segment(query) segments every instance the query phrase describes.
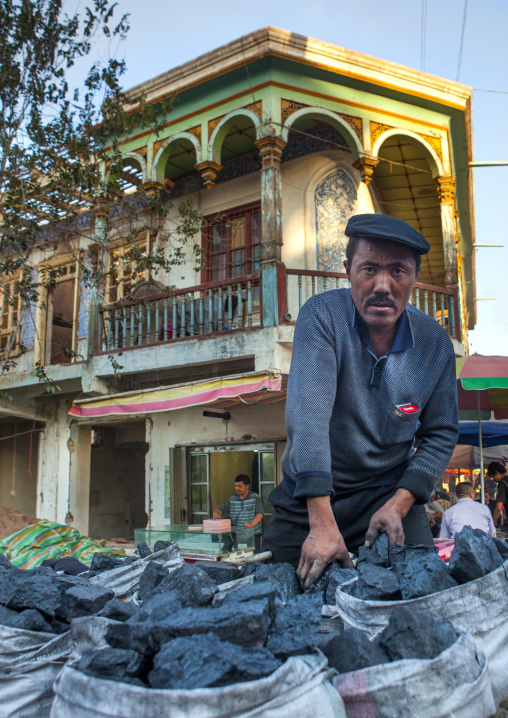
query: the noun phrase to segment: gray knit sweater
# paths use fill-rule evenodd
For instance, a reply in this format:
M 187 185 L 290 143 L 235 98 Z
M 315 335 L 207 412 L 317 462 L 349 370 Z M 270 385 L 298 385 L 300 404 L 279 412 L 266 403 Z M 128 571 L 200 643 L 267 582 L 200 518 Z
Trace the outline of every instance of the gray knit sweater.
M 434 320 L 409 304 L 400 319 L 394 344 L 386 356 L 377 359 L 362 321 L 355 309 L 349 289 L 338 289 L 313 296 L 301 309 L 296 324 L 286 406 L 287 447 L 282 460 L 285 490 L 298 498 L 331 494 L 337 496 L 373 485 L 390 483 L 390 473 L 397 487 L 409 490 L 420 504 L 427 501 L 436 483 L 446 468 L 458 438 L 458 420 L 454 350 L 446 331 Z M 414 453 L 415 440 L 419 447 Z

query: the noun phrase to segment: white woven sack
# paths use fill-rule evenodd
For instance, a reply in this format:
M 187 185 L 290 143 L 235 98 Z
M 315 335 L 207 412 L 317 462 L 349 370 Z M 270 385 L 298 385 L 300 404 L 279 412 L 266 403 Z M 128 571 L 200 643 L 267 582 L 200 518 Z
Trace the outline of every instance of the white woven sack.
M 346 627 L 356 627 L 374 637 L 388 624 L 390 615 L 395 606 L 404 605 L 411 609 L 429 613 L 440 619 L 448 619 L 458 629 L 472 635 L 478 647 L 486 656 L 488 663 L 488 669 L 496 704 L 508 693 L 508 561 L 501 567 L 481 578 L 425 597 L 403 601 L 365 601 L 350 595 L 338 588 L 336 594 L 337 609 Z
M 138 588 L 140 575 L 141 576 L 149 562 L 154 562 L 160 564 L 168 569 L 168 574 L 184 563 L 178 544 L 173 544 L 168 547 L 143 559 L 138 560 L 133 563 L 100 573 L 90 579 L 91 583 L 114 592 L 116 597 L 120 597 L 131 601 Z
M 52 686 L 70 655 L 72 646 L 69 632 L 56 636 L 51 633 L 28 631 L 0 625 L 0 718 L 48 718 L 53 698 Z
M 461 634 L 455 643 L 433 660 L 403 660 L 371 667 L 361 670 L 334 676 L 331 682 L 343 698 L 348 718 L 412 718 L 423 716 L 431 718 L 489 718 L 496 710 L 489 678 L 486 659 L 469 634 Z
M 239 683 L 222 687 L 191 690 L 166 690 L 146 688 L 87 676 L 68 664 L 59 677 L 54 687 L 56 695 L 51 712 L 51 718 L 289 718 L 346 718 L 342 699 L 328 681 L 329 672 L 326 659 L 321 656 L 302 656 L 291 658 L 270 676 L 256 681 Z

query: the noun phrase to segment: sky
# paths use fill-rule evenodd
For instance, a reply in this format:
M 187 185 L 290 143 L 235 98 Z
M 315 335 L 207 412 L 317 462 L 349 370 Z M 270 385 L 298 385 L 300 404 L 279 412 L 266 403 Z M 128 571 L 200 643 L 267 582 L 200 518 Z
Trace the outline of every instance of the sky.
M 271 25 L 463 83 L 473 88 L 473 152 L 475 161 L 508 161 L 508 72 L 506 48 L 506 29 L 508 25 L 508 0 L 342 0 L 314 0 L 305 3 L 286 0 L 259 0 L 255 3 L 241 3 L 231 0 L 172 2 L 165 0 L 118 0 L 118 13 L 130 13 L 131 28 L 125 41 L 96 49 L 105 58 L 108 52 L 126 60 L 125 90 L 259 28 Z M 504 248 L 476 248 L 478 310 L 476 328 L 469 333 L 470 353 L 508 355 L 508 239 L 506 226 L 508 171 L 507 167 L 474 169 L 476 243 L 504 244 Z M 465 6 L 466 20 L 461 43 Z

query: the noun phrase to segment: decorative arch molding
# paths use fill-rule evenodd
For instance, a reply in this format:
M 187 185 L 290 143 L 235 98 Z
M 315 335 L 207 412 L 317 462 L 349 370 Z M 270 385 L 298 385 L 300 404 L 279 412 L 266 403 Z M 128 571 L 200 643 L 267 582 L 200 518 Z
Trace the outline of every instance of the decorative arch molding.
M 339 131 L 346 141 L 353 155 L 356 160 L 363 152 L 363 147 L 358 136 L 349 123 L 338 114 L 329 110 L 323 108 L 309 107 L 303 107 L 290 115 L 285 123 L 281 134 L 282 138 L 286 143 L 288 140 L 289 132 L 293 124 L 299 119 L 303 117 L 319 118 L 326 122 Z
M 130 152 L 122 153 L 122 162 L 128 160 L 132 160 L 141 167 L 143 175 L 143 182 L 146 182 L 147 178 L 147 165 L 146 160 L 144 156 L 134 151 Z M 109 180 L 111 176 L 111 171 L 107 168 L 106 177 L 106 181 L 110 181 Z
M 402 129 L 392 128 L 379 135 L 372 147 L 371 156 L 379 160 L 379 152 L 382 146 L 387 139 L 393 136 L 403 136 L 411 138 L 414 142 L 420 146 L 425 155 L 431 169 L 433 179 L 445 174 L 443 170 L 443 163 L 433 147 L 429 143 L 429 142 L 420 135 L 410 130 Z
M 316 267 L 318 271 L 343 272 L 343 264 L 347 242 L 344 231 L 349 218 L 355 213 L 358 199 L 357 190 L 357 183 L 352 175 L 343 168 L 339 167 L 333 170 L 320 179 L 315 187 L 314 196 L 316 231 Z
M 163 144 L 158 147 L 153 163 L 152 176 L 152 180 L 163 183 L 165 178 L 165 166 L 171 154 L 171 145 L 181 140 L 186 140 L 192 144 L 195 150 L 196 156 L 196 164 L 200 164 L 202 160 L 202 155 L 201 144 L 198 138 L 193 134 L 184 131 L 176 134 L 167 139 Z
M 221 151 L 222 145 L 231 125 L 235 118 L 240 117 L 248 117 L 252 122 L 256 131 L 256 140 L 260 139 L 262 132 L 261 120 L 255 112 L 246 108 L 241 108 L 231 112 L 223 117 L 214 129 L 209 141 L 208 152 L 208 159 L 220 165 L 221 163 Z

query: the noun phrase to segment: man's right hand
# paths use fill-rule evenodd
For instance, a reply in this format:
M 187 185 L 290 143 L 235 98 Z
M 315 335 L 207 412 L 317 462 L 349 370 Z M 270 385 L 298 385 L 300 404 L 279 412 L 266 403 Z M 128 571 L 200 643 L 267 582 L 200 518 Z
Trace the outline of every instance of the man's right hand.
M 219 509 L 217 509 L 213 514 L 213 518 L 214 520 L 218 520 L 222 518 L 222 511 Z
M 329 496 L 307 498 L 310 529 L 309 533 L 302 547 L 301 557 L 297 572 L 301 585 L 304 590 L 308 589 L 319 577 L 328 564 L 337 559 L 343 568 L 349 568 L 353 566 L 349 553 L 336 523 L 332 510 Z

